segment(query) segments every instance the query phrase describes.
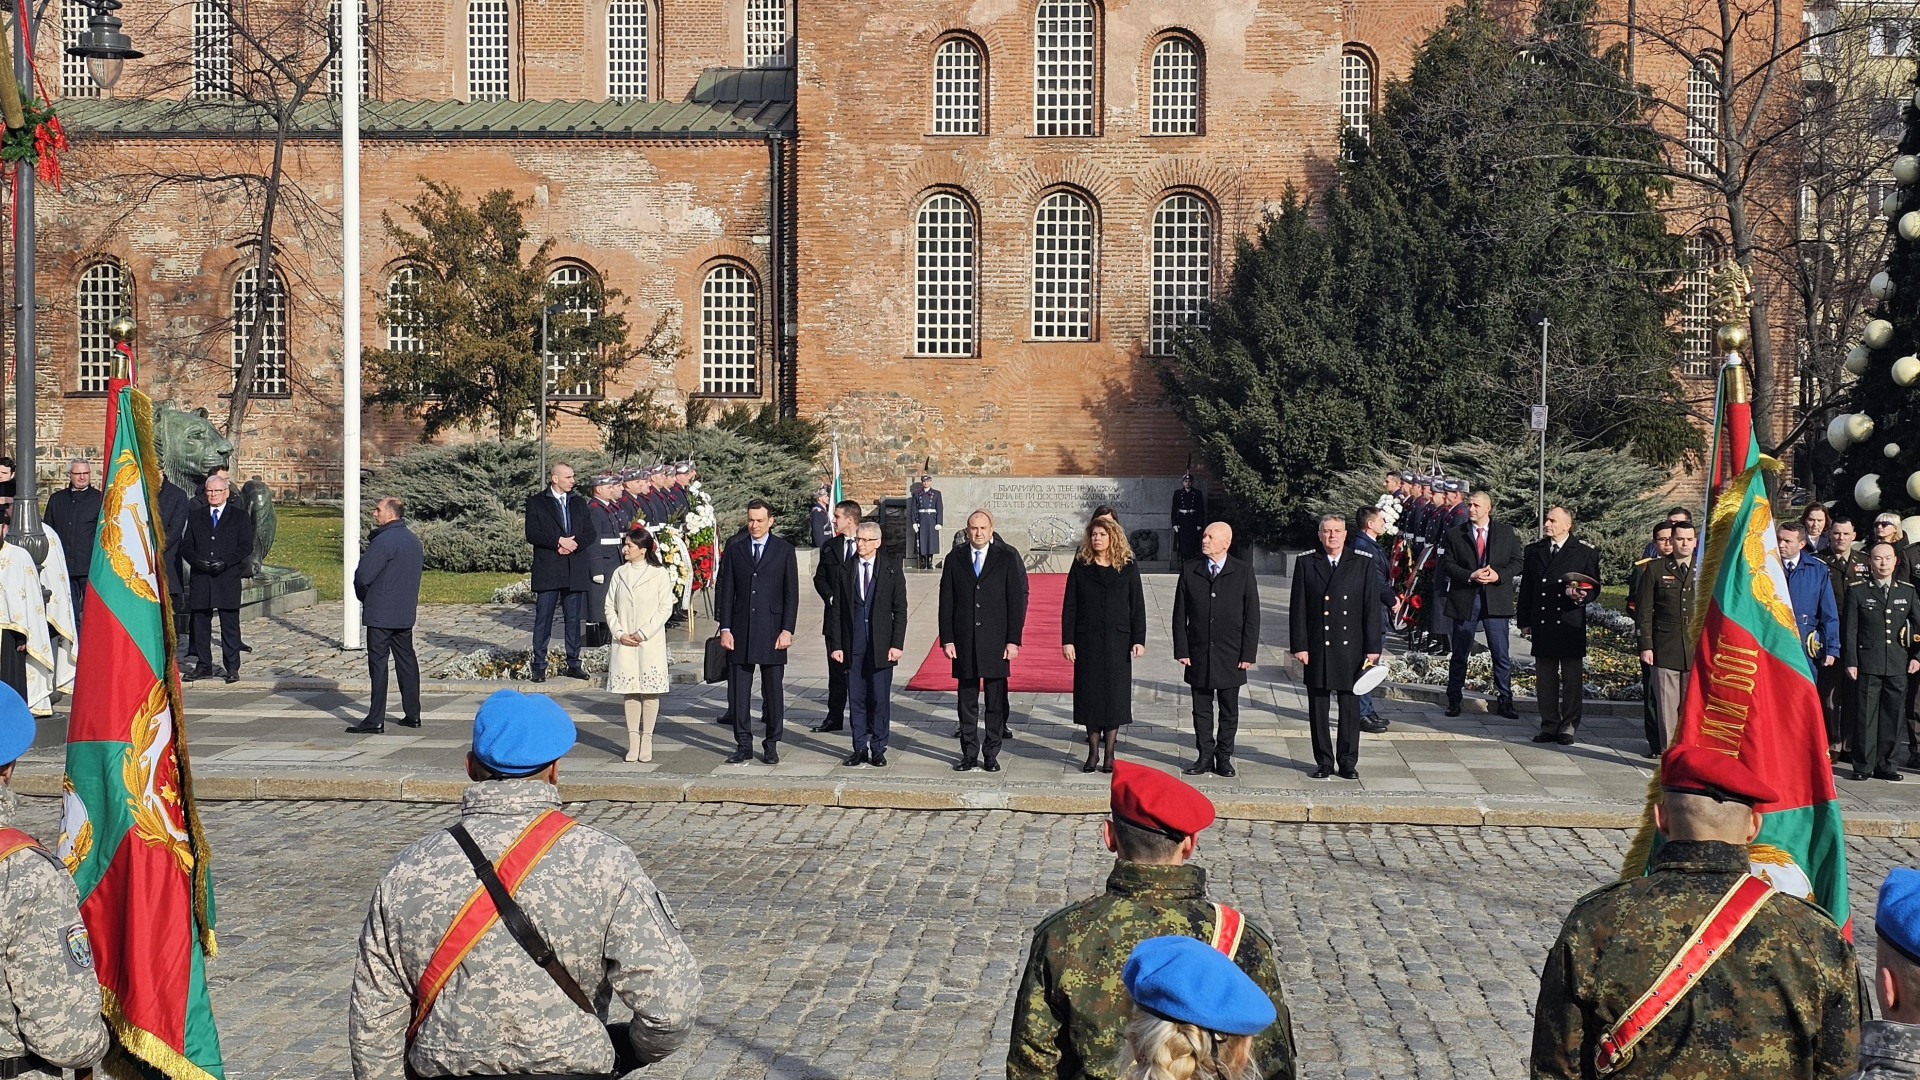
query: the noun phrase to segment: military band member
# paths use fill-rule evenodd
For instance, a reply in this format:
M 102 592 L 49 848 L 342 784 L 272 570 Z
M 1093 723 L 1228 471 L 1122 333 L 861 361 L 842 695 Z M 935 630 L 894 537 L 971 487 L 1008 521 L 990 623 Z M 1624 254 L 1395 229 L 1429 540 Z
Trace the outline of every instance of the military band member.
M 1689 522 L 1675 522 L 1671 529 L 1672 555 L 1656 559 L 1643 573 L 1634 604 L 1641 661 L 1653 668 L 1652 677 L 1661 740 L 1656 751 L 1672 744 L 1685 696 L 1687 680 L 1693 658 L 1688 635 L 1695 599 L 1695 577 L 1693 559 L 1697 542 L 1695 527 Z
M 601 474 L 593 477 L 591 483 L 592 497 L 587 505 L 595 539 L 587 551 L 589 579 L 584 617 L 588 623 L 604 626 L 605 603 L 609 584 L 622 562 L 621 545 L 628 528 L 627 521 L 619 504 L 621 485 L 616 474 Z M 600 640 L 596 631 L 595 640 Z
M 931 570 L 934 555 L 939 552 L 939 530 L 944 522 L 944 507 L 942 494 L 932 486 L 931 474 L 923 474 L 910 499 L 913 525 L 916 540 L 915 549 L 920 569 Z
M 1200 540 L 1202 530 L 1208 522 L 1205 492 L 1195 485 L 1192 473 L 1183 474 L 1181 486 L 1172 496 L 1171 515 L 1172 539 L 1176 564 L 1197 557 L 1200 553 Z
M 1312 779 L 1325 779 L 1337 773 L 1343 779 L 1358 780 L 1359 710 L 1353 684 L 1365 666 L 1378 661 L 1382 646 L 1382 612 L 1372 557 L 1347 545 L 1347 524 L 1343 514 L 1322 515 L 1318 528 L 1319 549 L 1300 558 L 1294 570 L 1290 606 L 1290 652 L 1305 667 L 1302 679 L 1308 693 L 1308 719 L 1316 763 Z M 1334 696 L 1338 697 L 1338 742 L 1327 732 Z
M 575 725 L 552 699 L 502 688 L 483 702 L 475 717 L 460 819 L 452 828 L 435 831 L 402 851 L 376 887 L 363 930 L 350 998 L 349 1047 L 356 1080 L 399 1080 L 403 1077 L 605 1077 L 663 1059 L 683 1045 L 692 1029 L 702 995 L 699 969 L 670 907 L 627 845 L 560 812 L 558 761 L 575 743 Z M 498 912 L 475 864 L 488 864 L 554 957 L 544 970 L 506 925 L 458 916 Z M 615 995 L 635 1013 L 631 1024 L 606 1025 L 608 1004 Z
M 1538 1080 L 1586 1080 L 1597 1077 L 1776 1080 L 1840 1077 L 1853 1068 L 1860 1019 L 1854 950 L 1826 912 L 1751 875 L 1748 846 L 1762 824 L 1756 805 L 1776 800 L 1775 792 L 1737 758 L 1706 747 L 1680 745 L 1668 750 L 1662 764 L 1663 793 L 1653 818 L 1666 843 L 1654 849 L 1648 871 L 1605 886 L 1578 900 L 1545 962 L 1535 1014 L 1530 1076 Z M 1670 964 L 1715 931 L 1732 937 L 1700 959 Z
M 1573 745 L 1583 713 L 1585 656 L 1587 652 L 1586 606 L 1600 588 L 1599 553 L 1584 541 L 1571 537 L 1572 515 L 1565 507 L 1553 506 L 1545 513 L 1544 537 L 1525 548 L 1516 622 L 1522 635 L 1530 639 L 1536 663 L 1537 697 L 1542 727 L 1532 741 Z
M 1898 781 L 1902 777 L 1891 759 L 1897 742 L 1908 677 L 1920 669 L 1920 595 L 1909 582 L 1896 577 L 1900 555 L 1889 541 L 1881 540 L 1868 547 L 1871 580 L 1849 586 L 1842 623 L 1843 663 L 1857 683 L 1852 776 L 1856 781 L 1871 778 Z
M 1855 713 L 1855 685 L 1842 663 L 1836 663 L 1819 669 L 1819 683 L 1831 759 L 1837 762 L 1847 755 L 1851 742 Z M 1856 525 L 1850 517 L 1839 513 L 1833 516 L 1827 527 L 1827 551 L 1821 558 L 1828 568 L 1837 610 L 1843 610 L 1849 586 L 1870 577 L 1870 571 L 1856 543 Z

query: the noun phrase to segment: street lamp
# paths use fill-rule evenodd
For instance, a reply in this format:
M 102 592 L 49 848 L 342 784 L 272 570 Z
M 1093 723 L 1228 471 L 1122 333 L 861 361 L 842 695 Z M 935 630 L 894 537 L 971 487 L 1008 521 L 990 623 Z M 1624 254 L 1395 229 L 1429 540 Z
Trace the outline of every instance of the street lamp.
M 141 58 L 144 54 L 132 48 L 132 41 L 122 30 L 122 22 L 114 12 L 123 6 L 120 0 L 80 0 L 89 10 L 88 25 L 66 52 L 85 59 L 89 78 L 102 89 L 111 89 L 120 78 L 125 60 Z

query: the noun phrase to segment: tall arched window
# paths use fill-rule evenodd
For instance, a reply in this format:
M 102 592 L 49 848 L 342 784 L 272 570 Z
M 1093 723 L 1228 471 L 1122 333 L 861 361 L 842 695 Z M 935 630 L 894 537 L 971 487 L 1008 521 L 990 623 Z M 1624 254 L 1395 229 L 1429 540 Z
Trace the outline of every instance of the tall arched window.
M 1702 56 L 1689 71 L 1687 86 L 1687 129 L 1688 171 L 1696 175 L 1708 175 L 1719 164 L 1719 123 L 1720 117 L 1719 74 L 1716 61 Z
M 975 43 L 963 38 L 952 38 L 942 43 L 936 52 L 934 70 L 933 134 L 980 135 L 983 131 L 984 67 L 981 51 Z
M 467 20 L 467 51 L 468 97 L 469 101 L 506 100 L 510 92 L 510 44 L 508 0 L 469 0 Z
M 937 193 L 924 201 L 917 212 L 915 227 L 915 355 L 942 356 L 972 356 L 975 339 L 975 219 L 969 203 L 951 193 Z
M 76 292 L 77 355 L 78 359 L 76 390 L 83 393 L 105 393 L 113 370 L 114 344 L 108 332 L 108 325 L 125 311 L 123 272 L 119 262 L 103 261 L 88 267 L 80 277 Z
M 722 264 L 712 269 L 703 280 L 701 300 L 701 358 L 700 385 L 702 394 L 757 394 L 758 317 L 757 282 L 745 268 L 732 264 Z
M 1095 8 L 1089 0 L 1041 0 L 1035 15 L 1034 134 L 1041 136 L 1092 136 L 1095 128 Z
M 412 304 L 424 279 L 424 271 L 418 266 L 409 264 L 397 268 L 389 280 L 387 287 L 387 349 L 394 352 L 417 353 L 423 351 L 423 342 L 418 331 Z
M 1370 58 L 1359 52 L 1350 50 L 1341 55 L 1341 117 L 1343 131 L 1353 131 L 1363 140 L 1370 140 L 1370 115 L 1372 110 L 1374 74 Z
M 232 91 L 232 35 L 229 11 L 224 0 L 195 0 L 192 11 L 192 95 L 204 98 L 226 98 Z
M 1178 193 L 1163 200 L 1153 213 L 1151 241 L 1151 277 L 1150 348 L 1155 355 L 1169 355 L 1182 327 L 1204 325 L 1204 306 L 1210 298 L 1213 225 L 1209 206 L 1197 196 Z
M 648 0 L 610 0 L 607 11 L 607 95 L 610 100 L 629 102 L 647 100 L 650 86 L 650 49 Z
M 250 392 L 255 395 L 284 396 L 289 392 L 287 360 L 287 304 L 284 284 L 277 273 L 271 275 L 263 295 L 257 295 L 258 266 L 250 265 L 236 277 L 232 292 L 231 344 L 234 379 L 238 379 L 248 338 L 257 316 L 264 311 L 265 324 Z
M 1041 202 L 1035 214 L 1033 233 L 1032 337 L 1040 339 L 1089 339 L 1092 331 L 1094 243 L 1094 216 L 1090 201 L 1075 192 L 1064 191 L 1053 193 Z
M 1703 378 L 1710 375 L 1715 323 L 1711 310 L 1710 278 L 1715 250 L 1714 238 L 1707 234 L 1692 234 L 1685 238 L 1685 253 L 1687 264 L 1682 276 L 1682 375 L 1689 377 Z
M 1201 60 L 1198 46 L 1187 38 L 1175 36 L 1161 41 L 1152 52 L 1150 78 L 1150 133 L 1156 135 L 1197 135 L 1201 129 Z
M 88 27 L 89 9 L 79 0 L 62 0 L 60 8 L 61 15 L 60 88 L 63 97 L 100 97 L 101 90 L 88 74 L 86 59 L 72 54 L 66 50 L 77 43 L 80 35 Z
M 745 62 L 747 67 L 788 67 L 787 45 L 788 41 L 786 0 L 747 0 L 746 19 Z
M 586 356 L 582 353 L 548 353 L 546 376 L 550 395 L 561 397 L 593 397 L 600 392 L 595 380 L 570 370 Z M 597 307 L 584 288 L 590 284 L 591 276 L 587 269 L 577 264 L 560 264 L 549 273 L 548 282 L 551 292 L 561 294 L 567 311 L 586 311 L 590 320 L 598 315 Z
M 372 48 L 367 0 L 358 0 L 359 32 L 360 47 L 359 60 L 359 76 L 360 94 L 363 99 L 370 97 L 369 59 Z M 328 87 L 330 95 L 336 98 L 341 96 L 343 89 L 342 74 L 345 62 L 345 47 L 343 39 L 328 68 Z M 341 0 L 329 0 L 328 25 L 336 34 L 340 29 Z

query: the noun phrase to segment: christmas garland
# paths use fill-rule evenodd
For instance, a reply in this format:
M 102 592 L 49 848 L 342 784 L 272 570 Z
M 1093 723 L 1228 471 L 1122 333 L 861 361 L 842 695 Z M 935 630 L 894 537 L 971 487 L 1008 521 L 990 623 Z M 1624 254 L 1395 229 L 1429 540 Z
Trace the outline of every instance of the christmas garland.
M 0 140 L 0 162 L 12 164 L 27 162 L 35 165 L 43 177 L 59 192 L 62 177 L 58 153 L 68 149 L 67 138 L 50 102 L 36 98 L 22 105 L 25 122 L 21 128 L 6 128 Z

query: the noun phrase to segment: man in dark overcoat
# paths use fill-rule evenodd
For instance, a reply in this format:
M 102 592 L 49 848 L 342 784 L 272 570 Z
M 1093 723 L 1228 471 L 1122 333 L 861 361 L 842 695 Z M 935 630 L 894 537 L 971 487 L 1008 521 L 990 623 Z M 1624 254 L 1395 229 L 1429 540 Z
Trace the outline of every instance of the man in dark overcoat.
M 1199 538 L 1200 556 L 1185 563 L 1177 581 L 1172 620 L 1174 654 L 1183 667 L 1183 676 L 1190 689 L 1198 758 L 1183 771 L 1189 776 L 1212 772 L 1228 777 L 1235 775 L 1232 759 L 1236 743 L 1240 689 L 1257 657 L 1260 635 L 1260 608 L 1256 578 L 1249 564 L 1230 555 L 1232 528 L 1222 521 L 1208 524 Z M 1214 707 L 1220 708 L 1217 738 L 1214 726 Z
M 933 487 L 931 474 L 924 474 L 910 496 L 912 521 L 916 536 L 916 548 L 920 569 L 931 569 L 933 556 L 939 552 L 939 530 L 944 522 L 944 506 L 942 494 Z
M 239 612 L 245 568 L 254 548 L 254 524 L 243 506 L 230 500 L 230 482 L 223 474 L 208 477 L 205 489 L 206 506 L 197 513 L 190 513 L 181 548 L 182 559 L 192 571 L 186 593 L 191 615 L 191 651 L 197 666 L 182 679 L 210 678 L 214 671 L 211 656 L 212 621 L 216 611 L 220 618 L 225 682 L 238 681 L 240 646 Z
M 729 541 L 720 561 L 714 612 L 722 647 L 729 651 L 729 704 L 737 751 L 726 759 L 729 765 L 752 761 L 752 679 L 756 666 L 760 671 L 764 734 L 762 760 L 769 765 L 778 763 L 777 745 L 783 734 L 784 700 L 783 678 L 799 605 L 797 557 L 792 544 L 771 532 L 773 517 L 768 503 L 756 498 L 747 504 L 746 531 Z
M 173 610 L 176 638 L 190 638 L 189 615 L 185 601 L 183 567 L 181 551 L 187 526 L 191 500 L 186 490 L 163 475 L 158 494 L 164 561 L 170 603 Z
M 832 531 L 825 541 L 816 543 L 817 555 L 813 584 L 823 603 L 822 636 L 830 642 L 836 620 L 835 606 L 837 599 L 836 585 L 841 570 L 856 557 L 855 532 L 862 515 L 859 503 L 845 499 L 832 508 L 829 527 Z M 832 659 L 832 649 L 829 644 L 827 716 L 812 730 L 817 733 L 843 731 L 849 684 L 847 663 Z
M 1369 555 L 1347 546 L 1347 522 L 1341 514 L 1323 515 L 1318 530 L 1320 549 L 1302 556 L 1295 564 L 1290 605 L 1290 652 L 1305 667 L 1303 679 L 1308 695 L 1308 715 L 1316 762 L 1312 778 L 1325 779 L 1337 773 L 1343 779 L 1358 779 L 1359 709 L 1353 686 L 1364 666 L 1378 661 L 1382 648 L 1382 608 L 1378 595 L 1377 575 Z M 1338 748 L 1328 733 L 1331 698 L 1338 694 Z
M 536 598 L 531 661 L 531 681 L 540 682 L 547 678 L 548 648 L 556 606 L 561 609 L 564 620 L 564 639 L 567 676 L 579 679 L 588 678 L 579 663 L 584 602 L 591 579 L 589 556 L 597 538 L 587 499 L 573 492 L 574 469 L 563 461 L 551 466 L 548 488 L 529 497 L 525 509 L 525 538 L 533 549 L 531 588 Z
M 953 771 L 965 771 L 978 767 L 997 772 L 999 748 L 1006 734 L 1009 714 L 1007 683 L 1011 665 L 1022 645 L 1028 598 L 1027 574 L 1018 550 L 995 537 L 992 515 L 984 509 L 974 511 L 967 520 L 966 543 L 949 553 L 942 570 L 939 605 L 939 638 L 958 684 L 960 758 Z M 980 710 L 979 701 L 983 686 L 986 699 L 984 746 L 979 732 Z
M 894 670 L 903 654 L 908 617 L 907 593 L 901 565 L 881 550 L 882 532 L 878 522 L 860 523 L 855 510 L 856 555 L 836 562 L 827 632 L 828 658 L 842 665 L 850 685 L 847 705 L 852 727 L 852 752 L 842 765 L 885 767 L 890 735 L 890 694 Z
M 1467 502 L 1468 520 L 1450 529 L 1445 536 L 1446 555 L 1442 567 L 1449 583 L 1445 604 L 1452 626 L 1446 716 L 1460 716 L 1468 657 L 1476 634 L 1483 632 L 1492 660 L 1497 713 L 1506 719 L 1519 719 L 1512 700 L 1508 624 L 1517 612 L 1515 584 L 1523 566 L 1524 552 L 1516 531 L 1508 524 L 1491 521 L 1492 501 L 1487 492 L 1478 490 Z
M 1593 547 L 1570 535 L 1573 522 L 1569 511 L 1559 506 L 1549 508 L 1544 519 L 1544 537 L 1525 548 L 1516 619 L 1521 634 L 1530 638 L 1536 665 L 1537 694 L 1542 726 L 1532 741 L 1572 745 L 1579 727 L 1584 696 L 1584 659 L 1587 651 L 1586 604 L 1598 593 L 1600 577 L 1599 554 Z
M 418 598 L 424 564 L 423 545 L 406 525 L 403 500 L 392 496 L 379 499 L 375 507 L 374 524 L 351 584 L 361 604 L 371 688 L 369 713 L 362 722 L 346 729 L 349 733 L 374 734 L 384 732 L 390 656 L 398 682 L 403 716 L 396 722 L 407 728 L 421 727 L 419 668 L 411 632 L 417 618 Z

